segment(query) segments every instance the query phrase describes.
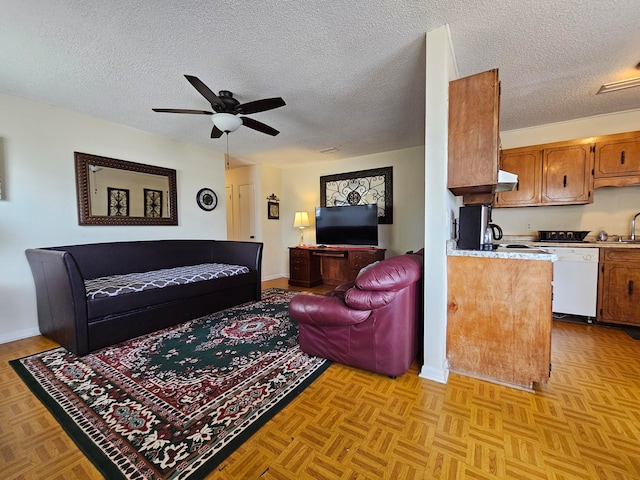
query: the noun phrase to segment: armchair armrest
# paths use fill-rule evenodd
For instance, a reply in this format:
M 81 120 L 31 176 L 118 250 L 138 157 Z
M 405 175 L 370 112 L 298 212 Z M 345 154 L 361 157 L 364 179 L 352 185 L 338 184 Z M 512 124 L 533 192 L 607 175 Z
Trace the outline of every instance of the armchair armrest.
M 292 319 L 299 323 L 318 326 L 342 326 L 358 324 L 366 320 L 371 314 L 371 310 L 359 310 L 347 307 L 341 298 L 334 296 L 328 296 L 309 293 L 299 293 L 294 296 L 289 305 L 289 312 Z
M 352 308 L 362 310 L 371 310 L 383 307 L 390 303 L 396 297 L 397 291 L 375 291 L 361 290 L 357 288 L 351 288 L 345 295 L 345 303 Z

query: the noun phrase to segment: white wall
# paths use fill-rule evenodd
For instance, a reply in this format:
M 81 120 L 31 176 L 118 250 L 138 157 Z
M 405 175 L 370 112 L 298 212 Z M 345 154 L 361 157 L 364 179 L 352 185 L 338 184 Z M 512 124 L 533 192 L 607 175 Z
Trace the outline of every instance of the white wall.
M 391 166 L 393 170 L 393 224 L 379 225 L 379 246 L 387 249 L 386 256 L 388 257 L 423 248 L 424 242 L 424 149 L 420 147 L 406 149 L 350 158 L 343 160 L 303 165 L 282 170 L 281 218 L 283 233 L 283 271 L 289 272 L 287 248 L 299 244 L 300 229 L 293 227 L 294 213 L 298 211 L 308 211 L 312 225 L 304 230 L 305 244 L 316 244 L 314 222 L 315 207 L 320 205 L 320 176 Z
M 451 220 L 457 208 L 456 201 L 447 188 L 448 138 L 448 82 L 458 77 L 448 26 L 444 25 L 426 34 L 426 97 L 425 120 L 425 238 L 424 305 L 424 362 L 419 376 L 432 380 L 445 383 L 448 377 L 448 366 L 446 358 L 447 301 L 447 270 L 446 241 L 451 238 Z
M 193 146 L 18 97 L 0 94 L 0 157 L 3 161 L 3 198 L 0 202 L 0 343 L 38 334 L 35 290 L 31 273 L 24 252 L 26 248 L 107 241 L 181 238 L 226 239 L 226 224 L 224 186 L 224 154 Z M 78 226 L 74 162 L 74 151 L 176 169 L 178 197 L 178 226 Z M 195 201 L 196 191 L 205 186 L 211 188 L 218 194 L 220 205 L 211 213 L 198 208 Z
M 635 213 L 640 212 L 640 185 L 622 188 L 606 187 L 594 190 L 593 204 L 583 205 L 506 208 L 493 209 L 492 220 L 501 226 L 506 235 L 533 235 L 539 230 L 589 230 L 593 236 L 603 229 L 611 235 L 629 235 L 631 219 Z M 546 143 L 640 130 L 640 110 L 616 113 L 523 129 L 501 132 L 502 148 L 509 148 Z M 527 224 L 531 224 L 531 229 L 527 231 Z
M 274 194 L 282 201 L 282 170 L 271 166 L 263 165 L 261 169 L 262 173 L 261 190 L 261 195 L 259 201 L 260 216 L 262 220 L 262 240 L 264 244 L 263 257 L 263 265 L 262 274 L 263 280 L 285 277 L 284 271 L 282 270 L 283 258 L 282 244 L 283 240 L 283 230 L 287 223 L 280 212 L 280 219 L 269 219 L 267 208 L 267 197 Z

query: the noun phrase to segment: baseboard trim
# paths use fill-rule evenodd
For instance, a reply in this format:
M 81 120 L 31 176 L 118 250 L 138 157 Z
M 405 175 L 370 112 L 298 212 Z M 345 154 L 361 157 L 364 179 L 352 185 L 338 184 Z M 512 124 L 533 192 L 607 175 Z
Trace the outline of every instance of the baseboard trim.
M 37 327 L 33 327 L 35 328 L 26 329 L 8 333 L 4 334 L 0 334 L 0 344 L 8 343 L 10 342 L 40 335 L 40 331 Z
M 282 274 L 275 274 L 273 275 L 265 276 L 262 278 L 262 282 L 263 281 L 273 280 L 283 278 L 288 278 L 288 275 Z
M 435 368 L 427 365 L 423 365 L 419 374 L 420 377 L 428 380 L 437 381 L 435 382 L 446 384 L 448 380 L 449 369 L 445 367 L 441 370 Z

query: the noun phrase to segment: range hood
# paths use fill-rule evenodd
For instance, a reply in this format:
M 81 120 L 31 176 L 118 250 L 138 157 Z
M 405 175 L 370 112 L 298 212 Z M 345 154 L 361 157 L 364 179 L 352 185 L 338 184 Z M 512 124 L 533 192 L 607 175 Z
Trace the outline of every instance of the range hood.
M 502 170 L 498 170 L 498 183 L 496 187 L 495 192 L 503 192 L 512 191 L 515 187 L 518 181 L 518 176 L 516 174 Z

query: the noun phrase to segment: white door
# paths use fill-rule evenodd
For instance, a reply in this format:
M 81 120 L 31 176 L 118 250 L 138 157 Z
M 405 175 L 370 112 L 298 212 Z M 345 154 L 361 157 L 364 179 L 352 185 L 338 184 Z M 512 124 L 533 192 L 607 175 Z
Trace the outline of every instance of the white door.
M 234 205 L 233 198 L 233 186 L 231 185 L 225 187 L 226 197 L 226 210 L 227 232 L 227 240 L 235 240 L 234 219 L 233 209 Z
M 238 236 L 237 240 L 242 241 L 255 241 L 255 222 L 254 199 L 254 184 L 245 184 L 243 185 L 239 185 L 238 197 L 239 201 L 238 230 Z

